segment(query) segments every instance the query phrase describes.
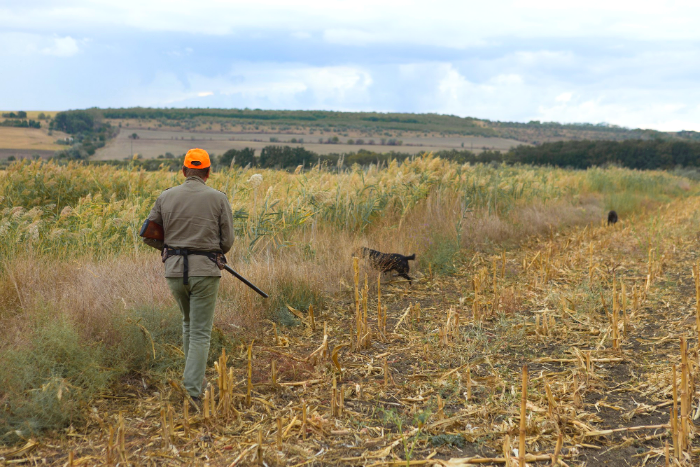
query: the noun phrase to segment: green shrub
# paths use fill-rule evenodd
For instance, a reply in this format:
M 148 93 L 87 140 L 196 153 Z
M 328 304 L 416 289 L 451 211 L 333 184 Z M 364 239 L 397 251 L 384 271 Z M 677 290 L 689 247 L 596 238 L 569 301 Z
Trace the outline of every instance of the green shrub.
M 424 252 L 417 258 L 422 271 L 428 271 L 430 267 L 434 273 L 443 274 L 451 274 L 457 271 L 455 263 L 460 249 L 456 241 L 448 235 L 440 234 L 436 234 L 431 239 Z
M 101 344 L 84 345 L 74 324 L 65 319 L 53 317 L 44 321 L 45 325 L 34 328 L 28 345 L 6 350 L 0 358 L 0 398 L 4 403 L 0 427 L 0 442 L 14 442 L 41 431 L 62 427 L 80 417 L 80 407 L 105 389 L 115 375 L 115 371 L 107 366 L 107 353 Z
M 165 377 L 168 372 L 183 370 L 184 360 L 181 351 L 181 315 L 177 309 L 142 308 L 115 315 L 111 327 L 116 333 L 109 342 L 92 340 L 88 345 L 80 334 L 79 325 L 61 316 L 53 316 L 48 310 L 36 320 L 42 324 L 34 327 L 25 344 L 4 351 L 0 356 L 0 401 L 3 405 L 0 415 L 0 443 L 14 443 L 47 430 L 59 429 L 81 419 L 85 404 L 110 390 L 110 386 L 121 377 L 134 373 L 147 374 L 152 378 Z M 221 332 L 214 329 L 210 354 L 211 365 L 228 341 Z

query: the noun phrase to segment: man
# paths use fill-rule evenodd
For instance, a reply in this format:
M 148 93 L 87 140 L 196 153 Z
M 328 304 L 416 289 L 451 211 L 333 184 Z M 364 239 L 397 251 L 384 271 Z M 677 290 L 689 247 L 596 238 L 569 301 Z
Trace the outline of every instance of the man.
M 234 241 L 232 210 L 225 194 L 207 186 L 211 165 L 208 153 L 202 149 L 196 148 L 187 152 L 182 172 L 186 179 L 181 185 L 165 190 L 158 198 L 147 220 L 162 226 L 164 231 L 164 240 L 143 239 L 148 245 L 162 250 L 166 281 L 183 315 L 183 345 L 185 357 L 185 366 L 183 378 L 184 387 L 193 399 L 198 400 L 201 394 L 209 351 L 215 306 L 221 274 L 220 270 L 225 262 L 224 254 L 230 250 Z

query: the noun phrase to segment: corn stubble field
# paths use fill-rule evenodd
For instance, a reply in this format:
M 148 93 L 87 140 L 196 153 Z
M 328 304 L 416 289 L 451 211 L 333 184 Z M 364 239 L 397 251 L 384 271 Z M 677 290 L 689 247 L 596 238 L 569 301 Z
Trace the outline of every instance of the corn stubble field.
M 9 465 L 445 465 L 696 465 L 700 455 L 694 420 L 700 417 L 698 331 L 698 185 L 667 174 L 610 168 L 579 171 L 525 167 L 457 165 L 427 156 L 399 164 L 338 172 L 321 167 L 305 172 L 234 170 L 213 174 L 210 184 L 230 195 L 239 237 L 230 258 L 238 270 L 272 295 L 266 302 L 229 277 L 223 278 L 214 331 L 206 401 L 200 408 L 186 401 L 177 382 L 182 367 L 179 315 L 164 283 L 158 255 L 140 244 L 136 231 L 160 191 L 181 181 L 176 175 L 74 165 L 14 164 L 0 180 L 2 186 L 0 324 L 8 336 L 0 345 L 1 460 Z M 351 256 L 358 246 L 417 255 L 413 284 L 379 275 Z M 615 227 L 602 225 L 606 209 L 616 208 L 622 219 Z

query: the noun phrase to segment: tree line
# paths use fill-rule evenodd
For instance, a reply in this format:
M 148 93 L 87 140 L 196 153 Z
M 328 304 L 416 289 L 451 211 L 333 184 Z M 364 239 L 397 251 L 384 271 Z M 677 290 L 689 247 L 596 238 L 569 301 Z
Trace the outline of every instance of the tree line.
M 41 122 L 30 119 L 29 120 L 23 119 L 16 119 L 7 119 L 1 122 L 0 121 L 0 126 L 11 127 L 28 128 L 32 128 L 41 129 Z
M 595 166 L 616 165 L 633 169 L 649 170 L 658 169 L 666 170 L 678 167 L 700 167 L 700 142 L 684 141 L 644 140 L 627 140 L 625 141 L 576 141 L 545 143 L 537 146 L 520 145 L 507 152 L 491 151 L 484 151 L 478 154 L 468 150 L 448 150 L 435 152 L 436 156 L 459 163 L 489 163 L 493 162 L 512 164 L 547 165 L 566 168 L 583 169 Z M 381 162 L 386 162 L 392 159 L 402 161 L 415 155 L 399 152 L 380 153 L 363 149 L 356 152 L 336 154 L 321 155 L 301 147 L 279 146 L 265 146 L 258 157 L 254 157 L 254 151 L 249 148 L 228 151 L 221 157 L 220 164 L 224 166 L 236 165 L 241 166 L 251 165 L 266 168 L 292 168 L 302 165 L 315 164 L 319 162 L 336 165 L 340 159 L 346 167 L 354 164 L 365 165 Z
M 657 169 L 672 169 L 678 167 L 700 167 L 700 142 L 690 141 L 672 141 L 655 139 L 657 140 L 597 141 L 574 141 L 546 143 L 536 146 L 519 146 L 511 150 L 503 156 L 505 162 L 539 165 L 546 165 L 584 169 L 594 166 L 601 166 L 613 164 L 629 168 L 646 170 Z

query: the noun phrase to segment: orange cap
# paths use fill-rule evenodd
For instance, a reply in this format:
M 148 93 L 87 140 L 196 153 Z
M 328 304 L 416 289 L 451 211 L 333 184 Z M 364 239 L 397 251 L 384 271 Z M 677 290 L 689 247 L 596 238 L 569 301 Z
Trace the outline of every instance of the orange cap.
M 195 148 L 188 151 L 185 157 L 184 162 L 184 166 L 188 168 L 197 169 L 202 169 L 210 167 L 210 159 L 208 153 L 204 150 L 199 148 Z

